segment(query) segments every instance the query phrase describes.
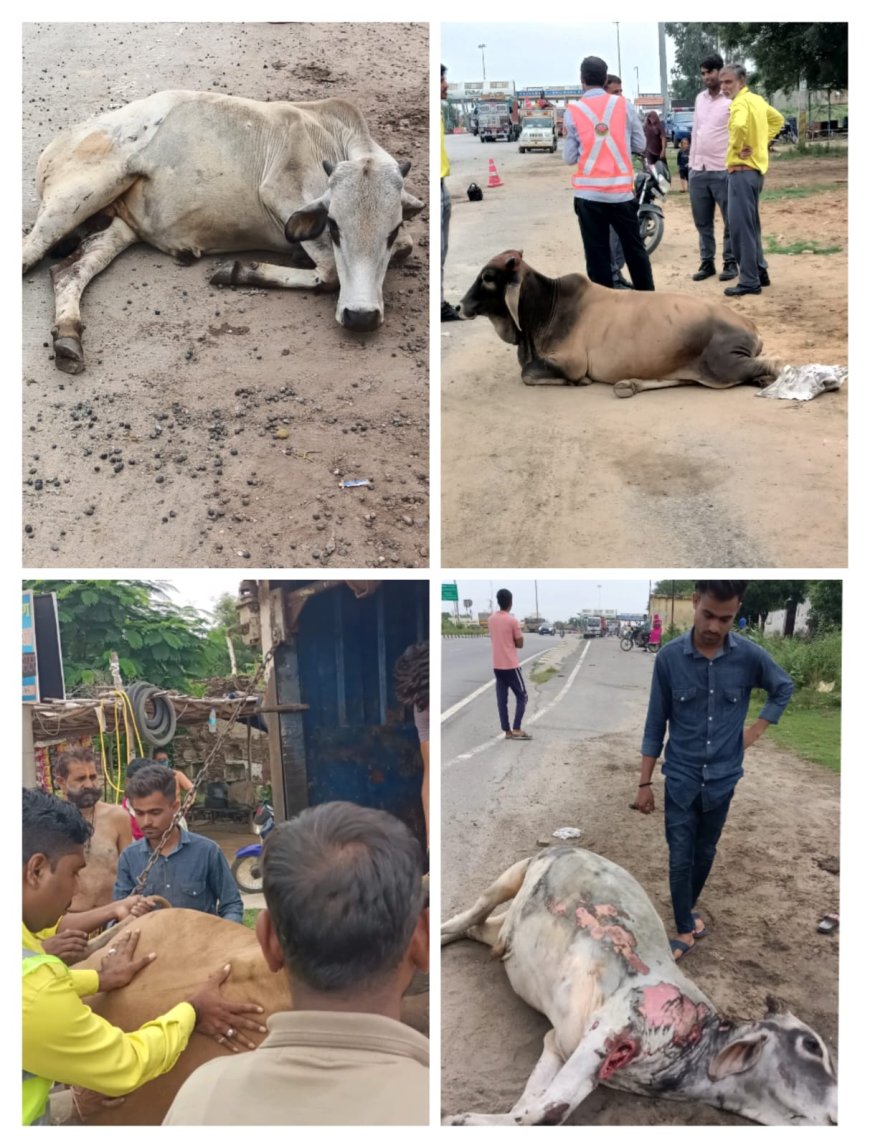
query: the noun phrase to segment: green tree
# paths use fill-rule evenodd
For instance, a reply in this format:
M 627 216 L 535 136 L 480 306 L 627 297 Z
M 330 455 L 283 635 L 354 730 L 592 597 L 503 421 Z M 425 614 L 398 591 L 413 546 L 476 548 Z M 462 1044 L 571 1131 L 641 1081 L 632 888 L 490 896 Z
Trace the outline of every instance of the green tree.
M 810 581 L 807 587 L 807 595 L 811 607 L 808 622 L 811 633 L 825 630 L 842 629 L 842 582 L 838 580 Z
M 25 588 L 56 594 L 65 679 L 68 692 L 80 694 L 92 686 L 111 683 L 109 661 L 111 650 L 118 653 L 121 673 L 125 683 L 144 679 L 165 688 L 189 690 L 194 679 L 215 673 L 216 651 L 208 640 L 209 623 L 205 615 L 190 607 L 177 607 L 167 596 L 165 583 L 141 580 L 26 580 Z M 229 660 L 224 646 L 221 672 L 228 672 Z
M 694 592 L 696 579 L 684 580 L 677 580 L 667 579 L 655 583 L 652 592 L 653 596 L 670 597 L 690 597 Z
M 673 40 L 675 63 L 671 70 L 671 92 L 673 102 L 679 104 L 694 104 L 695 97 L 703 88 L 700 73 L 700 61 L 708 55 L 720 50 L 718 24 L 712 23 L 665 23 L 666 34 Z
M 810 91 L 839 90 L 848 88 L 848 25 L 844 23 L 776 23 L 744 22 L 740 23 L 667 23 L 665 27 L 675 46 L 675 65 L 672 69 L 672 90 L 675 103 L 690 100 L 702 89 L 698 65 L 705 54 L 716 51 L 726 60 L 743 62 L 747 69 L 751 85 L 770 97 L 778 90 L 795 91 L 803 78 Z
M 848 85 L 848 26 L 845 22 L 817 23 L 788 22 L 784 23 L 725 23 L 718 25 L 721 42 L 728 56 L 743 56 L 752 62 L 753 82 L 770 96 L 777 90 L 789 91 L 797 89 L 801 80 L 805 80 L 810 91 L 847 89 Z

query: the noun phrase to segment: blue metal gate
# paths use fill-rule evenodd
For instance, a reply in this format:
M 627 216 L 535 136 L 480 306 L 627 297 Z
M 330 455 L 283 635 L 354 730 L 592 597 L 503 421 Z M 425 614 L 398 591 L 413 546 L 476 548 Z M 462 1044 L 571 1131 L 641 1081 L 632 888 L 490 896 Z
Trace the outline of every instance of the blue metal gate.
M 275 668 L 278 703 L 302 701 L 310 708 L 302 713 L 280 715 L 282 767 L 286 813 L 289 817 L 303 808 L 331 800 L 345 800 L 390 811 L 407 823 L 424 843 L 425 835 L 421 802 L 422 760 L 412 712 L 396 700 L 393 679 L 394 664 L 409 644 L 428 640 L 428 582 L 416 580 L 385 581 L 372 597 L 358 599 L 344 583 L 309 599 L 302 611 L 294 639 L 276 650 Z

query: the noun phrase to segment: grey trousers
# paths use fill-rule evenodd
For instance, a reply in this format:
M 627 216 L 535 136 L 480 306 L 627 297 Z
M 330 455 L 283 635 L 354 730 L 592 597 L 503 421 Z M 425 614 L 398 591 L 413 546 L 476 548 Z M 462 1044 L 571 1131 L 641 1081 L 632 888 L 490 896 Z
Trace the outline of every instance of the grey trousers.
M 451 215 L 451 199 L 443 178 L 441 184 L 441 302 L 445 302 L 444 289 L 444 270 L 448 247 L 449 224 Z
M 714 262 L 716 250 L 714 222 L 716 205 L 720 209 L 724 223 L 723 260 L 726 265 L 735 261 L 732 248 L 728 215 L 728 173 L 724 171 L 711 171 L 691 170 L 689 177 L 689 193 L 693 219 L 699 238 L 700 257 L 702 262 Z
M 754 288 L 760 286 L 759 272 L 767 267 L 763 252 L 759 208 L 759 200 L 765 178 L 755 169 L 742 169 L 728 174 L 728 216 L 734 257 L 739 269 L 738 285 Z

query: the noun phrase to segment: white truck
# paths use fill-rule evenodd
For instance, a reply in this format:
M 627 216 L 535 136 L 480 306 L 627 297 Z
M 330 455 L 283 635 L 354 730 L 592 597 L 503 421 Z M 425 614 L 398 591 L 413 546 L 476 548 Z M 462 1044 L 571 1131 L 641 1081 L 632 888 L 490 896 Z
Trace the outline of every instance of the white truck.
M 519 136 L 518 147 L 520 155 L 528 151 L 541 150 L 555 153 L 557 149 L 557 140 L 555 118 L 552 114 L 537 113 L 525 117 L 522 122 L 522 129 Z

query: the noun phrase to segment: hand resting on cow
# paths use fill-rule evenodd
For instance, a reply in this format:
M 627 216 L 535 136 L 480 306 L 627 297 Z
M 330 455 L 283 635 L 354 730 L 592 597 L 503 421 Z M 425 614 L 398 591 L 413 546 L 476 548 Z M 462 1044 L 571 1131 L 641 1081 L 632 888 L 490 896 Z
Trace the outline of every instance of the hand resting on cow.
M 501 340 L 516 346 L 522 379 L 527 385 L 612 383 L 616 397 L 626 398 L 644 391 L 697 383 L 716 389 L 769 381 L 779 372 L 779 363 L 761 358 L 762 341 L 753 322 L 723 302 L 670 293 L 616 291 L 598 285 L 576 273 L 550 279 L 524 263 L 522 251 L 508 250 L 490 260 L 460 303 L 463 315 L 470 320 L 481 314 L 490 320 Z
M 639 883 L 615 863 L 575 846 L 559 845 L 513 865 L 470 908 L 442 924 L 442 945 L 467 937 L 492 946 L 518 996 L 547 1017 L 553 1026 L 524 1092 L 509 1113 L 468 1113 L 447 1119 L 449 1124 L 562 1124 L 599 1084 L 645 1096 L 701 1101 L 764 1124 L 829 1125 L 837 1121 L 837 1083 L 830 1055 L 819 1035 L 771 999 L 764 1019 L 746 1022 L 727 1020 L 673 960 L 664 926 Z M 495 915 L 496 907 L 511 899 L 510 908 Z M 444 976 L 451 976 L 450 964 L 444 961 Z
M 37 166 L 38 216 L 24 243 L 24 272 L 51 252 L 66 256 L 51 269 L 55 299 L 54 348 L 56 368 L 75 375 L 84 369 L 80 299 L 89 282 L 129 246 L 142 241 L 185 262 L 209 254 L 265 250 L 293 258 L 297 266 L 232 262 L 218 269 L 211 282 L 303 289 L 309 291 L 338 291 L 335 320 L 353 331 L 374 331 L 383 321 L 383 283 L 388 264 L 406 258 L 414 246 L 405 226 L 425 205 L 403 187 L 411 163 L 399 163 L 372 139 L 364 118 L 354 106 L 338 98 L 301 103 L 265 102 L 205 92 L 169 91 L 155 94 L 66 129 L 43 152 Z
M 203 985 L 200 974 L 192 991 L 176 996 L 167 1012 L 156 1017 L 145 998 L 143 1015 L 135 1031 L 125 1030 L 106 1021 L 84 1003 L 81 997 L 100 992 L 108 1000 L 155 963 L 156 951 L 136 957 L 139 928 L 133 928 L 113 939 L 97 970 L 71 970 L 63 961 L 46 953 L 37 935 L 57 922 L 70 904 L 92 829 L 74 805 L 37 790 L 23 791 L 22 977 L 23 1039 L 23 1123 L 47 1123 L 49 1094 L 54 1082 L 70 1084 L 117 1098 L 170 1070 L 186 1046 L 195 1027 L 217 1039 L 223 1033 L 223 1045 L 237 1051 L 252 1044 L 240 1031 L 265 1031 L 249 1014 L 264 1012 L 261 1003 L 224 1000 L 219 987 L 229 974 L 226 966 Z

